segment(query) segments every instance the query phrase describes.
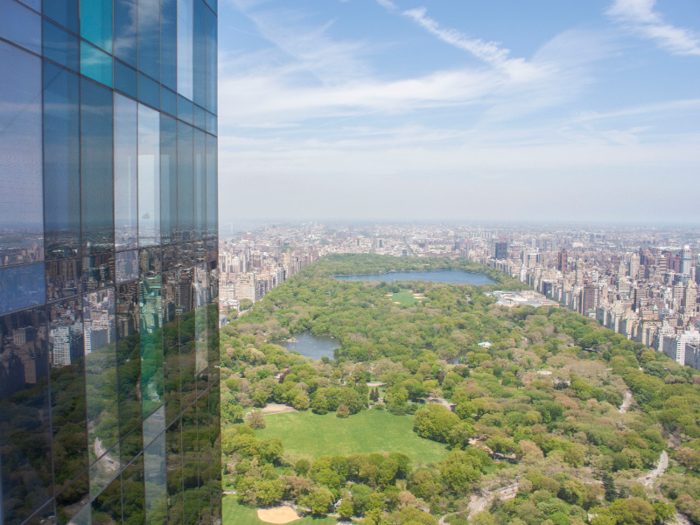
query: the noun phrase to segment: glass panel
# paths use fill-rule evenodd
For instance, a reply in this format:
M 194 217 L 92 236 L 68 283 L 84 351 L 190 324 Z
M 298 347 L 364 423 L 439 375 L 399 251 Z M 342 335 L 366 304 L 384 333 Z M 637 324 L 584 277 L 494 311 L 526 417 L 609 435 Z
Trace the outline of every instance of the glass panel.
M 92 520 L 95 525 L 100 524 L 109 525 L 122 523 L 122 494 L 121 479 L 118 477 L 112 482 L 104 490 L 92 503 Z
M 117 371 L 115 308 L 115 290 L 110 289 L 86 294 L 83 298 L 84 350 L 85 357 L 89 450 L 91 463 L 104 456 L 109 458 L 103 463 L 108 471 L 100 474 L 110 475 L 113 469 L 119 469 L 119 457 L 118 453 L 112 458 L 107 451 L 116 444 L 119 437 Z M 92 487 L 94 476 L 91 475 L 91 493 Z
M 219 319 L 218 304 L 214 303 L 207 306 L 208 316 L 208 349 L 209 383 L 210 385 L 219 380 L 219 369 L 218 369 L 220 361 L 219 346 Z
M 88 504 L 85 508 L 68 523 L 68 525 L 92 525 L 92 506 Z
M 46 262 L 46 296 L 49 301 L 82 294 L 81 273 L 81 260 L 78 258 L 70 259 L 57 259 Z
M 58 518 L 58 522 L 62 524 L 81 524 L 90 525 L 90 520 L 84 518 L 89 518 L 90 501 L 89 488 L 89 477 L 87 472 L 56 495 L 56 513 Z M 88 510 L 88 514 L 86 517 L 84 507 Z
M 20 1 L 29 7 L 33 9 L 38 12 L 42 11 L 41 10 L 41 0 L 18 0 Z
M 160 188 L 161 194 L 160 198 L 161 210 L 161 240 L 164 245 L 176 241 L 177 219 L 177 140 L 176 121 L 161 114 L 160 121 L 160 167 L 161 171 L 160 180 L 161 184 Z
M 123 251 L 138 248 L 138 227 L 137 174 L 138 128 L 137 102 L 115 93 L 114 100 L 114 179 L 115 233 L 115 247 L 117 251 Z
M 178 274 L 179 270 L 171 270 L 163 273 L 162 296 L 163 318 L 163 326 L 162 335 L 164 359 L 164 384 L 166 404 L 166 420 L 169 424 L 180 414 L 180 367 L 179 344 L 179 317 L 176 313 L 178 309 L 178 298 L 180 290 Z M 175 249 L 173 247 L 165 250 Z
M 220 496 L 216 501 L 212 507 L 212 518 L 211 525 L 222 525 L 222 517 L 223 513 L 222 506 L 222 497 Z
M 81 85 L 81 170 L 82 236 L 84 255 L 114 250 L 113 194 L 114 188 L 113 165 L 113 92 L 84 79 Z
M 208 335 L 207 326 L 207 308 L 206 303 L 210 300 L 208 280 L 209 274 L 206 264 L 202 263 L 197 265 L 195 269 L 195 280 L 193 288 L 195 311 L 195 342 L 196 364 L 196 374 L 198 375 L 206 370 L 208 366 L 208 358 L 207 339 Z
M 171 525 L 182 525 L 184 516 L 183 499 L 183 467 L 182 452 L 181 429 L 181 420 L 177 419 L 166 431 L 166 452 L 167 472 L 166 476 L 167 484 L 168 523 Z
M 0 420 L 0 458 L 2 490 L 2 516 L 6 525 L 20 524 L 47 503 L 52 495 L 52 485 L 51 436 L 48 380 L 49 368 L 48 328 L 44 308 L 39 308 L 0 317 Z
M 86 76 L 104 85 L 111 87 L 113 82 L 112 73 L 113 60 L 111 56 L 84 41 L 81 41 L 81 73 Z
M 193 63 L 194 41 L 194 0 L 177 0 L 177 90 L 179 94 L 191 100 L 193 99 Z
M 81 0 L 80 5 L 80 36 L 91 42 L 108 53 L 112 53 L 112 28 L 113 24 L 112 17 L 112 0 Z
M 137 66 L 137 0 L 115 0 L 114 5 L 114 56 L 125 62 L 136 69 Z
M 138 73 L 138 97 L 139 101 L 152 107 L 159 109 L 160 105 L 160 101 L 159 97 L 160 91 L 160 87 L 158 83 L 141 73 Z
M 42 152 L 41 79 L 41 60 L 6 43 L 0 41 L 0 71 L 6 72 L 0 75 L 0 266 L 41 261 L 44 257 L 42 186 Z
M 122 440 L 121 459 L 123 465 L 132 460 L 142 449 L 142 431 L 140 426 L 142 420 L 141 387 L 140 340 L 139 327 L 139 290 L 138 281 L 133 281 L 129 283 L 118 285 L 116 299 L 117 353 L 119 410 L 119 432 Z M 138 263 L 134 260 L 134 265 L 138 271 Z M 135 252 L 125 252 L 131 254 Z
M 196 239 L 202 239 L 207 228 L 206 201 L 206 148 L 205 133 L 196 129 L 194 131 L 194 228 L 194 235 Z
M 68 29 L 74 33 L 79 33 L 79 0 L 52 0 L 44 2 L 43 8 L 43 14 L 54 21 Z
M 205 509 L 209 507 L 211 503 L 211 453 L 210 430 L 209 407 L 209 392 L 207 391 L 197 400 L 198 439 L 199 457 L 199 483 L 200 509 Z
M 88 450 L 85 389 L 84 344 L 82 302 L 80 296 L 72 299 L 53 304 L 48 307 L 49 327 L 49 347 L 51 367 L 51 403 L 53 435 L 53 453 L 56 493 L 60 492 L 88 468 Z
M 116 253 L 116 273 L 117 283 L 120 283 L 137 279 L 139 278 L 138 253 L 137 249 L 131 251 Z
M 114 88 L 128 95 L 133 98 L 137 98 L 137 74 L 136 70 L 123 63 L 118 60 L 115 60 L 114 75 L 115 75 L 114 84 Z
M 194 275 L 194 268 L 190 267 L 182 270 L 180 277 L 180 286 L 179 309 L 182 312 L 180 318 L 180 331 L 179 335 L 180 353 L 181 380 L 182 402 L 183 407 L 187 406 L 194 401 L 194 387 L 193 382 L 195 374 L 195 328 L 194 311 L 192 308 L 192 294 Z
M 139 150 L 138 159 L 139 181 L 138 191 L 139 195 L 139 237 L 141 247 L 160 244 L 161 227 L 160 220 L 161 207 L 160 202 L 160 121 L 159 113 L 142 105 L 139 105 L 139 123 L 138 130 Z
M 161 110 L 166 112 L 171 115 L 176 116 L 177 114 L 177 95 L 172 91 L 168 89 L 161 85 L 160 97 L 161 103 Z
M 214 13 L 217 13 L 217 0 L 207 0 L 207 3 Z
M 206 130 L 207 132 L 212 134 L 213 135 L 217 135 L 217 117 L 211 113 L 207 113 L 206 117 L 207 121 L 206 126 Z
M 46 288 L 44 278 L 44 264 L 36 264 L 34 265 L 6 268 L 0 268 L 0 303 L 0 314 L 19 309 L 42 304 L 46 301 Z
M 199 455 L 197 435 L 197 422 L 196 405 L 192 405 L 183 412 L 182 419 L 183 468 L 184 509 L 185 523 L 189 522 L 190 518 L 198 511 L 198 469 Z
M 217 18 L 211 11 L 207 10 L 206 13 L 206 109 L 215 114 L 217 113 L 217 31 Z
M 160 10 L 159 0 L 139 0 L 138 13 L 138 26 L 139 32 L 138 40 L 139 44 L 138 49 L 138 68 L 142 72 L 157 80 L 160 78 L 159 64 L 160 60 L 160 40 L 159 36 Z
M 120 444 L 118 444 L 108 451 L 103 451 L 104 455 L 90 466 L 89 472 L 90 482 L 90 497 L 94 498 L 104 490 L 111 481 L 118 477 L 120 470 Z M 92 457 L 92 450 L 90 454 Z
M 182 96 L 178 96 L 178 118 L 190 124 L 194 124 L 194 105 L 188 100 Z
M 43 525 L 49 523 L 55 523 L 56 517 L 54 511 L 54 503 L 52 500 L 48 503 L 36 513 L 26 521 L 25 521 L 23 525 Z
M 165 431 L 165 407 L 161 406 L 144 421 L 143 440 L 143 446 L 144 448 L 148 446 Z
M 193 71 L 193 81 L 194 87 L 192 100 L 198 105 L 203 106 L 206 104 L 206 34 L 205 14 L 207 9 L 203 1 L 199 0 L 194 2 L 194 40 Z
M 83 285 L 83 290 L 90 292 L 114 284 L 115 266 L 115 256 L 114 251 L 87 256 L 82 259 Z
M 207 235 L 214 237 L 218 235 L 218 139 L 208 134 L 206 140 L 206 189 L 207 195 L 206 199 L 207 219 Z
M 123 517 L 123 525 L 141 525 L 145 524 L 145 498 L 144 475 L 144 457 L 142 453 L 126 468 L 122 474 Z
M 193 128 L 178 121 L 177 159 L 178 171 L 178 222 L 177 226 L 180 240 L 186 241 L 192 239 L 194 227 L 194 199 L 193 170 Z
M 161 0 L 161 5 L 160 50 L 161 54 L 160 65 L 160 77 L 161 83 L 167 86 L 172 90 L 176 90 L 177 68 L 177 0 Z
M 146 512 L 146 523 L 149 525 L 164 525 L 167 519 L 166 456 L 166 435 L 162 434 L 144 450 L 145 484 Z
M 142 377 L 142 388 L 141 395 L 143 406 L 143 416 L 146 417 L 163 403 L 163 358 L 161 324 L 162 317 L 161 294 L 161 253 L 159 247 L 140 251 L 140 273 L 141 277 L 139 294 L 140 302 L 141 363 Z
M 47 259 L 54 259 L 77 256 L 80 243 L 80 170 L 79 117 L 79 77 L 63 69 L 44 62 L 44 191 Z
M 35 13 L 18 3 L 12 0 L 0 0 L 0 36 L 39 55 L 41 54 L 41 17 Z
M 58 26 L 44 19 L 43 24 L 43 53 L 44 57 L 77 72 L 79 71 L 80 61 L 79 41 L 78 37 L 62 29 Z M 45 86 L 48 84 L 45 78 Z
M 206 111 L 198 106 L 194 106 L 194 126 L 203 130 L 206 130 Z

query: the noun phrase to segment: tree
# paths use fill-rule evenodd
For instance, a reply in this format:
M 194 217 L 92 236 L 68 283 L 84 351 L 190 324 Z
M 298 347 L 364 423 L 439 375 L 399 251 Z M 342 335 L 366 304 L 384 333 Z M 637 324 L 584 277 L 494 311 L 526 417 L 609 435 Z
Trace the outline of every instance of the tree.
M 444 443 L 448 442 L 449 436 L 452 430 L 460 421 L 458 417 L 444 406 L 440 404 L 430 404 L 428 407 L 417 410 L 414 419 L 414 430 L 419 436 L 436 441 Z
M 617 491 L 615 486 L 614 481 L 610 473 L 606 472 L 602 476 L 603 485 L 605 492 L 605 499 L 610 502 L 614 502 L 617 498 Z
M 453 449 L 463 449 L 467 447 L 470 439 L 474 436 L 475 430 L 471 423 L 463 422 L 456 425 L 451 431 L 448 438 L 448 442 Z
M 308 460 L 304 459 L 299 459 L 296 463 L 294 468 L 295 472 L 298 476 L 306 476 L 308 473 L 310 468 L 310 464 Z
M 257 486 L 256 496 L 259 503 L 263 505 L 270 505 L 278 500 L 282 497 L 283 491 L 280 483 L 276 480 L 261 481 Z
M 668 522 L 676 522 L 675 518 L 676 510 L 674 504 L 669 504 L 662 502 L 657 502 L 652 505 L 654 509 L 656 516 L 655 524 L 662 525 Z
M 341 517 L 349 521 L 354 511 L 352 499 L 348 497 L 343 498 L 339 507 L 338 508 L 338 512 Z
M 453 451 L 444 459 L 438 463 L 438 469 L 444 481 L 448 486 L 450 490 L 456 493 L 466 493 L 471 489 L 474 484 L 478 482 L 481 476 L 481 464 L 475 456 L 470 455 L 463 451 Z
M 336 416 L 340 418 L 347 418 L 350 414 L 350 412 L 347 406 L 343 404 L 339 405 L 336 411 Z
M 333 496 L 329 490 L 325 488 L 318 488 L 310 493 L 308 497 L 304 499 L 305 504 L 309 507 L 314 514 L 324 514 L 328 512 L 333 501 Z
M 301 392 L 297 394 L 293 401 L 293 405 L 295 409 L 300 410 L 307 410 L 310 405 L 309 397 L 305 393 Z
M 266 425 L 265 419 L 261 413 L 257 411 L 252 411 L 246 419 L 246 424 L 251 428 L 256 430 L 259 429 L 265 429 Z

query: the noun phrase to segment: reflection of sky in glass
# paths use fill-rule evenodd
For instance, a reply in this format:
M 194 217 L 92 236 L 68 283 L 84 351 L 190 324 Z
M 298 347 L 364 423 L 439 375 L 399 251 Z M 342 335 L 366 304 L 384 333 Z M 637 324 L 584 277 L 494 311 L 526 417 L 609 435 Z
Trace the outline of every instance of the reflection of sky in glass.
M 138 247 L 137 186 L 137 102 L 117 94 L 114 99 L 114 156 L 115 218 L 115 239 L 117 251 L 133 249 Z
M 138 165 L 139 175 L 138 199 L 139 212 L 139 235 L 141 247 L 160 244 L 160 127 L 160 117 L 158 112 L 139 103 L 139 123 L 138 127 L 139 139 Z
M 177 83 L 178 93 L 191 100 L 193 99 L 194 80 L 193 75 L 193 55 L 194 35 L 193 31 L 194 17 L 194 7 L 193 0 L 178 0 L 178 4 L 177 15 L 178 19 L 177 28 Z

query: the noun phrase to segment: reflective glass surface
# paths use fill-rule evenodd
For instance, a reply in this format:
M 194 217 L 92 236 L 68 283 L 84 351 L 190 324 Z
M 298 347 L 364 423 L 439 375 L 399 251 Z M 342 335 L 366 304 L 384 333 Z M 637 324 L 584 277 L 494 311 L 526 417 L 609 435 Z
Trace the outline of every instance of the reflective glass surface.
M 116 253 L 116 277 L 117 283 L 121 283 L 133 280 L 138 279 L 139 275 L 138 256 L 138 250 L 134 250 L 130 251 Z
M 76 34 L 80 32 L 79 21 L 79 0 L 52 0 L 44 2 L 43 8 L 43 14 L 47 17 Z
M 133 98 L 137 98 L 137 74 L 136 70 L 118 60 L 115 60 L 114 67 L 114 88 L 119 91 L 128 95 Z
M 137 68 L 137 10 L 138 8 L 136 0 L 114 0 L 114 56 L 133 67 Z
M 209 392 L 207 391 L 197 399 L 197 421 L 198 429 L 197 433 L 199 457 L 198 458 L 198 478 L 200 506 L 200 516 L 203 518 L 202 512 L 209 507 L 211 500 L 211 458 L 210 425 L 209 402 Z
M 161 253 L 159 248 L 152 248 L 140 250 L 140 288 L 139 292 L 140 310 L 141 353 L 142 387 L 141 393 L 144 419 L 163 403 L 163 362 L 161 322 L 162 318 L 161 293 L 162 280 L 161 275 Z
M 37 54 L 41 54 L 41 17 L 21 4 L 13 0 L 0 0 L 0 37 L 4 38 Z
M 68 32 L 44 18 L 43 23 L 43 56 L 57 63 L 74 71 L 78 72 L 80 64 L 80 47 L 78 37 Z
M 206 188 L 207 194 L 206 198 L 207 222 L 207 236 L 216 236 L 218 232 L 218 162 L 217 150 L 218 152 L 217 138 L 207 134 L 206 139 Z
M 182 96 L 178 96 L 178 118 L 190 124 L 194 124 L 194 105 L 189 100 Z
M 178 188 L 177 230 L 180 240 L 184 241 L 188 241 L 193 238 L 194 228 L 194 194 L 193 171 L 193 127 L 178 121 L 177 154 Z
M 123 525 L 143 525 L 145 521 L 144 462 L 144 455 L 140 454 L 122 473 L 123 522 Z
M 139 101 L 152 107 L 158 109 L 160 108 L 160 87 L 158 83 L 141 73 L 138 73 L 138 97 Z
M 82 258 L 82 285 L 83 291 L 93 291 L 114 284 L 115 272 L 115 256 L 114 252 L 102 252 Z
M 206 14 L 207 8 L 205 4 L 202 0 L 194 0 L 194 33 L 193 37 L 194 43 L 193 68 L 193 83 L 194 87 L 192 100 L 197 104 L 204 107 L 206 103 L 206 67 L 207 63 L 206 50 Z
M 164 374 L 164 390 L 166 402 L 166 421 L 168 425 L 180 414 L 180 366 L 179 343 L 179 327 L 178 302 L 180 291 L 179 270 L 174 269 L 163 272 L 162 296 L 163 316 L 163 332 Z
M 139 0 L 138 5 L 138 66 L 139 70 L 154 79 L 158 80 L 160 76 L 160 37 L 159 33 L 160 27 L 160 0 Z
M 138 164 L 139 176 L 138 190 L 139 204 L 139 239 L 141 247 L 161 244 L 161 227 L 160 218 L 161 214 L 160 151 L 160 116 L 158 112 L 140 104 L 139 109 L 139 140 Z
M 7 43 L 0 41 L 0 96 L 0 266 L 12 264 L 24 264 L 43 260 L 44 256 L 42 188 L 42 160 L 41 63 L 39 59 Z
M 81 73 L 95 81 L 110 87 L 113 85 L 113 60 L 110 55 L 91 45 L 87 42 L 81 40 Z
M 184 520 L 183 476 L 182 438 L 181 433 L 182 420 L 178 419 L 166 430 L 166 479 L 167 485 L 168 523 L 178 525 L 182 524 Z
M 205 263 L 200 263 L 195 268 L 195 280 L 193 290 L 195 309 L 195 352 L 196 374 L 198 375 L 203 372 L 208 368 L 208 351 L 207 346 L 208 332 L 207 304 L 210 300 L 208 279 L 209 275 L 208 269 Z
M 122 483 L 120 477 L 117 476 L 97 497 L 92 503 L 92 522 L 99 524 L 117 524 L 122 523 Z
M 182 420 L 183 471 L 184 509 L 184 515 L 185 523 L 189 523 L 194 515 L 198 512 L 199 466 L 199 455 L 197 425 L 197 418 L 196 403 L 183 411 Z
M 195 127 L 200 128 L 198 129 L 206 130 L 206 111 L 198 106 L 194 106 L 194 123 Z
M 165 244 L 177 241 L 177 208 L 178 204 L 177 181 L 178 177 L 177 170 L 177 127 L 176 120 L 161 114 L 160 121 L 160 154 L 161 184 L 160 188 L 161 220 L 161 242 Z
M 161 102 L 161 110 L 173 116 L 177 116 L 177 96 L 174 92 L 163 86 L 161 86 L 160 96 Z
M 177 34 L 177 0 L 161 0 L 161 7 L 160 46 L 161 52 L 160 75 L 161 83 L 175 91 L 177 88 L 177 49 L 178 45 Z
M 217 18 L 214 14 L 215 8 L 213 12 L 207 9 L 206 14 L 206 106 L 207 110 L 215 114 L 217 113 Z M 215 0 L 210 0 L 210 5 L 215 4 Z
M 137 102 L 115 93 L 114 100 L 114 196 L 115 218 L 115 246 L 117 251 L 131 250 L 138 247 L 138 227 L 137 172 L 138 142 L 138 117 Z
M 77 258 L 63 259 L 65 258 L 57 258 L 52 260 L 47 261 L 45 265 L 46 283 L 46 296 L 49 301 L 77 295 L 82 292 L 82 282 L 81 259 Z
M 0 288 L 3 292 L 0 295 L 0 314 L 44 303 L 46 299 L 46 287 L 44 277 L 44 264 L 35 264 L 33 265 L 5 268 L 0 268 Z
M 51 437 L 48 378 L 50 369 L 47 320 L 44 308 L 38 308 L 0 317 L 0 337 L 2 341 L 0 348 L 0 466 L 1 470 L 3 518 L 6 525 L 19 524 L 43 507 L 52 496 L 53 486 L 51 452 Z
M 189 100 L 193 100 L 194 82 L 193 60 L 194 46 L 194 0 L 177 0 L 177 89 L 178 93 Z
M 112 54 L 113 30 L 113 9 L 112 0 L 81 0 L 80 5 L 80 36 L 107 52 Z
M 89 476 L 88 472 L 85 472 L 68 486 L 56 494 L 56 513 L 59 523 L 63 525 L 70 523 L 72 525 L 90 525 L 90 511 Z
M 166 434 L 163 433 L 144 449 L 144 470 L 146 486 L 145 494 L 146 504 L 146 523 L 154 525 L 163 525 L 166 521 L 167 517 L 166 454 Z
M 205 133 L 196 129 L 194 131 L 194 173 L 194 238 L 201 239 L 205 236 L 207 218 L 206 209 L 206 148 Z

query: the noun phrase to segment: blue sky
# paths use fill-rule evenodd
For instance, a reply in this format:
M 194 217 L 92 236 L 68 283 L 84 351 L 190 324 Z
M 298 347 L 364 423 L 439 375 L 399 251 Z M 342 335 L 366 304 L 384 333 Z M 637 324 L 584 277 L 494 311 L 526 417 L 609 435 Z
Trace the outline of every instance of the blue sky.
M 260 219 L 293 220 L 358 220 L 541 221 L 700 222 L 700 5 L 697 0 L 219 0 L 220 79 L 219 102 L 221 220 Z

